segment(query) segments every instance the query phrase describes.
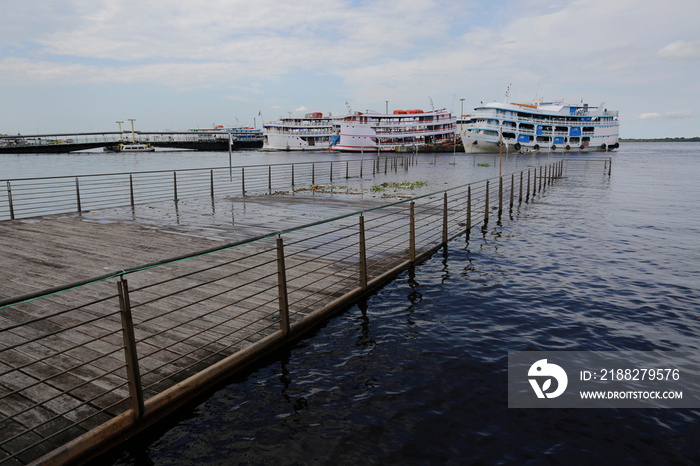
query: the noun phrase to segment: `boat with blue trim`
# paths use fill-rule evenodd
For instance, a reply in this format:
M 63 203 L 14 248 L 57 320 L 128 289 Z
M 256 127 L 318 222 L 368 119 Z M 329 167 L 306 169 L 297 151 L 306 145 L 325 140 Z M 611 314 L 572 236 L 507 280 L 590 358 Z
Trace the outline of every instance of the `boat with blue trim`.
M 490 152 L 508 150 L 521 153 L 538 152 L 599 151 L 609 151 L 619 148 L 619 112 L 608 110 L 603 102 L 599 107 L 594 107 L 582 102 L 580 105 L 566 104 L 562 101 L 547 102 L 541 100 L 530 103 L 487 103 L 475 108 L 472 115 L 464 115 L 458 120 L 457 125 L 466 153 Z

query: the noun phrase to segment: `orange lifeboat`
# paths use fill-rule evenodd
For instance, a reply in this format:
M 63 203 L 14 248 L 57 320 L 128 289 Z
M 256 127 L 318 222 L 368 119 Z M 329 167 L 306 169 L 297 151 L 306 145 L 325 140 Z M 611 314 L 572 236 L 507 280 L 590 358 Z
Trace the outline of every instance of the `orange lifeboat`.
M 412 114 L 420 114 L 424 113 L 423 110 L 419 109 L 411 109 L 413 110 L 409 110 L 405 113 Z
M 393 114 L 398 115 L 402 115 L 408 113 L 404 110 L 394 110 Z

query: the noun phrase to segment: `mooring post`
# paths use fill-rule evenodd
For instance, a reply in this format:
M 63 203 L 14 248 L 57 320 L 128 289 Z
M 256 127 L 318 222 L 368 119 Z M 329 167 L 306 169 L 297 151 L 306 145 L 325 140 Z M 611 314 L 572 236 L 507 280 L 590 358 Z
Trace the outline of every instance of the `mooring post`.
M 468 186 L 467 197 L 467 211 L 466 232 L 468 236 L 472 226 L 471 221 L 471 206 L 472 202 L 471 185 Z
M 135 415 L 136 419 L 142 419 L 144 410 L 144 402 L 135 337 L 134 332 L 132 315 L 127 281 L 122 276 L 117 283 L 118 288 L 124 347 L 131 408 Z
M 12 194 L 11 189 L 11 185 L 10 181 L 7 181 L 8 200 L 9 204 L 10 217 L 13 221 L 15 219 L 14 212 Z
M 484 224 L 487 224 L 489 216 L 489 180 L 487 180 L 486 183 L 485 203 L 484 212 Z
M 77 176 L 75 179 L 76 192 L 77 202 L 77 211 L 80 212 L 82 211 L 81 206 L 81 202 L 79 186 L 79 181 Z
M 411 200 L 410 207 L 410 215 L 409 222 L 410 220 L 409 237 L 409 259 L 411 263 L 415 262 L 416 254 L 416 243 L 415 220 L 414 208 L 415 202 Z
M 447 244 L 448 234 L 448 200 L 447 191 L 445 191 L 443 198 L 443 217 L 442 240 L 442 244 L 445 245 Z
M 360 269 L 359 274 L 360 285 L 361 289 L 366 290 L 368 281 L 367 273 L 366 250 L 366 241 L 365 234 L 364 217 L 362 213 L 359 217 L 359 255 L 360 253 L 359 262 Z
M 280 329 L 285 336 L 289 331 L 290 326 L 289 321 L 289 312 L 288 297 L 285 262 L 283 242 L 281 235 L 277 235 L 277 252 L 278 274 L 278 294 L 280 318 Z
M 177 186 L 177 180 L 176 173 L 174 170 L 173 174 L 174 188 L 174 201 L 177 201 L 178 199 Z

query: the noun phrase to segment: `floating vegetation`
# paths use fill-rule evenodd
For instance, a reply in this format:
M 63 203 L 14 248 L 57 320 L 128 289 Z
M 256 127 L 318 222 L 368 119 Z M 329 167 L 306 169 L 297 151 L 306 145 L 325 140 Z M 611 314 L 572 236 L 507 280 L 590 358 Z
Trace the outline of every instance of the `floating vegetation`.
M 485 167 L 490 167 L 490 164 L 488 163 L 478 163 L 478 166 Z
M 427 185 L 427 181 L 418 181 L 412 182 L 404 181 L 402 182 L 385 182 L 380 185 L 374 186 L 370 189 L 373 191 L 383 191 L 387 188 L 400 189 L 412 189 L 423 186 Z

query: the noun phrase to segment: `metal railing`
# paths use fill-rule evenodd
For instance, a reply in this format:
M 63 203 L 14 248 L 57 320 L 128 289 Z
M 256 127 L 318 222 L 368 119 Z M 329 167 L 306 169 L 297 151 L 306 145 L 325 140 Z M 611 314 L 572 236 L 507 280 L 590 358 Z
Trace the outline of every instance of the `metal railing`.
M 379 173 L 389 165 L 395 172 L 400 167 L 409 167 L 413 162 L 406 156 L 338 161 L 327 161 L 177 170 L 34 178 L 10 179 L 0 180 L 0 220 L 14 219 L 61 213 L 77 212 L 171 200 L 209 196 L 227 195 L 232 197 L 292 190 L 298 187 L 326 183 L 357 177 L 361 178 Z
M 458 187 L 373 209 L 154 263 L 27 295 L 0 301 L 0 425 L 0 465 L 35 461 L 56 464 L 88 458 L 167 414 L 243 366 L 293 340 L 324 318 L 392 279 L 399 272 L 423 260 L 458 236 L 469 235 L 472 228 L 519 204 L 530 201 L 567 170 L 565 159 L 556 163 Z

